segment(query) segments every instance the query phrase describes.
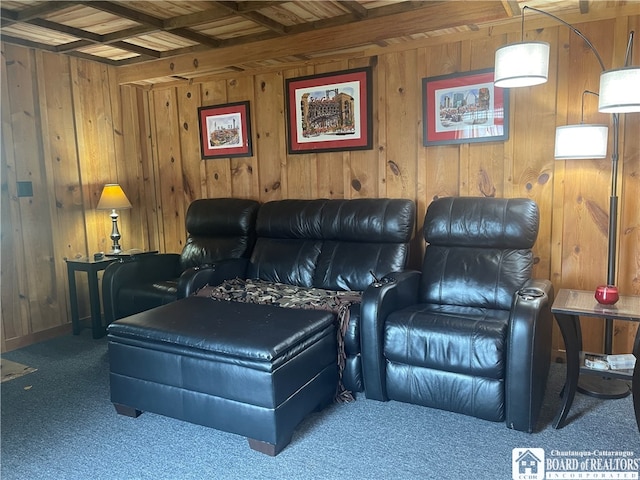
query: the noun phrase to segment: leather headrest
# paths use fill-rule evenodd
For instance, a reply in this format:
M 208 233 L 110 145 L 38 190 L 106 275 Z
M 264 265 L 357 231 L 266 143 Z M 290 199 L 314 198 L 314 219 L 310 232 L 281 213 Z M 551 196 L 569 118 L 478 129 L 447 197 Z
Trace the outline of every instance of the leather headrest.
M 245 236 L 253 233 L 259 203 L 253 200 L 233 198 L 218 198 L 214 199 L 199 199 L 192 202 L 189 207 L 186 214 L 186 228 L 190 236 Z
M 424 238 L 429 244 L 456 247 L 478 247 L 522 249 L 532 248 L 536 240 L 539 226 L 539 211 L 535 202 L 529 199 L 519 198 L 510 199 L 475 197 L 447 197 L 435 200 L 428 206 L 423 229 Z
M 411 240 L 415 223 L 415 205 L 413 201 L 404 199 L 358 199 L 346 200 L 334 199 L 294 200 L 290 199 L 268 202 L 262 205 L 258 213 L 256 230 L 258 237 L 324 240 L 334 240 L 360 242 L 402 243 Z

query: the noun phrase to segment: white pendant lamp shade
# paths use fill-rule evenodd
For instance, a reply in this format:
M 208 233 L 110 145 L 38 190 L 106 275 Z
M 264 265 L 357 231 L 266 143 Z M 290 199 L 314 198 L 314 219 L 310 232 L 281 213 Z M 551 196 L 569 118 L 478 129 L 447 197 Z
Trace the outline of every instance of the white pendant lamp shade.
M 640 112 L 640 67 L 628 67 L 602 72 L 600 79 L 599 104 L 599 111 L 605 113 L 621 113 Z
M 604 125 L 588 124 L 578 124 L 558 127 L 556 128 L 555 151 L 555 158 L 559 160 L 574 159 L 591 159 L 606 158 L 607 154 L 608 126 Z
M 505 88 L 522 87 L 536 85 L 547 82 L 548 76 L 549 50 L 549 44 L 545 42 L 523 42 L 504 46 L 496 50 L 495 57 L 494 84 L 498 87 Z

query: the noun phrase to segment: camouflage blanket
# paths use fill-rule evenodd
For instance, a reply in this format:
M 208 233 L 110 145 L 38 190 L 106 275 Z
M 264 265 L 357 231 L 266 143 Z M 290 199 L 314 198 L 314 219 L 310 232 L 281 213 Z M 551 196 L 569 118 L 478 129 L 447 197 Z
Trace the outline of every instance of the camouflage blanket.
M 339 384 L 337 388 L 336 400 L 343 402 L 353 401 L 353 394 L 345 389 L 342 380 L 346 357 L 344 346 L 344 337 L 348 325 L 350 314 L 349 308 L 353 304 L 359 304 L 361 300 L 361 292 L 351 291 L 334 291 L 315 288 L 300 287 L 288 284 L 237 278 L 225 281 L 220 285 L 204 287 L 196 294 L 220 301 L 230 301 L 259 304 L 270 304 L 287 308 L 314 309 L 326 310 L 336 314 L 338 323 L 337 334 L 338 347 L 337 358 L 339 369 Z

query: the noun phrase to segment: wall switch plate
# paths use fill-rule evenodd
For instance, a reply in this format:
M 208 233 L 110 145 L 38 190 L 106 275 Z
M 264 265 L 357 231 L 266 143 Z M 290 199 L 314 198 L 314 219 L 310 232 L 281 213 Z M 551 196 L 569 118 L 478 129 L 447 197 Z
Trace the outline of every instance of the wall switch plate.
M 18 181 L 17 184 L 17 196 L 20 197 L 33 197 L 33 186 L 31 181 Z

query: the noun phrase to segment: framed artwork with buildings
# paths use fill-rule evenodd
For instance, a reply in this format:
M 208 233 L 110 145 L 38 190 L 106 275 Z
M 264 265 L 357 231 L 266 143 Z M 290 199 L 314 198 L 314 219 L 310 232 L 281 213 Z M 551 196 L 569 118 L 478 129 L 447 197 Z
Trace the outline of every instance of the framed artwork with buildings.
M 252 155 L 251 126 L 249 101 L 240 102 L 209 106 L 198 107 L 200 139 L 202 157 L 206 159 L 238 157 L 247 157 Z
M 493 83 L 494 73 L 493 69 L 475 71 L 425 78 L 422 83 L 423 101 L 423 142 L 424 146 L 481 142 L 503 141 L 509 138 L 509 90 L 495 87 Z
M 330 73 L 286 79 L 286 90 L 288 153 L 293 154 L 372 149 L 372 104 L 371 67 L 360 68 Z

